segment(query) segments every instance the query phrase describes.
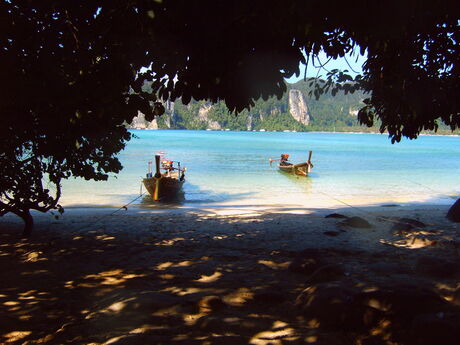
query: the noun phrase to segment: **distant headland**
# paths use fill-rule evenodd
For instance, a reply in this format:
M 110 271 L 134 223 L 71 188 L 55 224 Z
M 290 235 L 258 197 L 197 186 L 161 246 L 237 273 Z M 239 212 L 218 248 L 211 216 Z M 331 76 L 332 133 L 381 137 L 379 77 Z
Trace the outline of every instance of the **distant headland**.
M 144 114 L 140 113 L 126 127 L 132 129 L 173 129 L 251 131 L 308 132 L 312 131 L 320 132 L 379 133 L 379 123 L 372 127 L 360 125 L 357 117 L 359 109 L 363 107 L 363 100 L 368 96 L 361 91 L 345 94 L 342 90 L 334 96 L 330 94 L 324 94 L 317 100 L 314 96 L 310 96 L 311 87 L 307 81 L 300 81 L 294 84 L 287 84 L 287 91 L 281 99 L 274 97 L 265 101 L 260 98 L 250 110 L 245 110 L 237 115 L 230 113 L 222 101 L 214 104 L 209 102 L 192 100 L 188 105 L 184 105 L 179 98 L 176 102 L 165 101 L 165 114 L 150 121 L 146 120 Z M 452 132 L 447 126 L 440 124 L 438 131 L 423 131 L 424 134 L 449 135 L 460 134 L 459 131 Z

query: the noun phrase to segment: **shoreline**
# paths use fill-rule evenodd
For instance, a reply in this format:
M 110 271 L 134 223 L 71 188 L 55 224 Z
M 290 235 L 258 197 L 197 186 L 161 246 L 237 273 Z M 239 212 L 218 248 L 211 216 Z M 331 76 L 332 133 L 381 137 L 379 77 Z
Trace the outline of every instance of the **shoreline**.
M 335 198 L 320 196 L 314 200 L 301 203 L 271 202 L 263 202 L 259 199 L 247 199 L 227 201 L 203 202 L 198 201 L 194 202 L 189 201 L 165 203 L 156 203 L 152 201 L 143 201 L 136 203 L 130 201 L 123 203 L 82 203 L 74 202 L 60 203 L 66 209 L 120 209 L 125 207 L 143 209 L 154 211 L 159 210 L 163 212 L 168 209 L 176 213 L 185 213 L 189 211 L 212 210 L 234 209 L 249 210 L 256 209 L 265 211 L 274 210 L 283 213 L 283 209 L 286 210 L 297 209 L 301 213 L 305 213 L 301 210 L 324 210 L 345 209 L 349 208 L 354 209 L 361 209 L 392 206 L 405 208 L 430 207 L 450 207 L 460 196 L 460 195 L 448 195 L 433 199 L 420 197 L 416 200 L 413 198 L 374 198 L 370 199 L 362 198 L 348 199 L 340 200 Z
M 168 131 L 172 131 L 176 130 L 181 131 L 200 131 L 204 132 L 208 131 L 217 132 L 245 132 L 249 133 L 253 132 L 266 133 L 274 133 L 272 132 L 281 133 L 317 133 L 346 134 L 365 134 L 384 135 L 388 136 L 388 132 L 381 133 L 377 131 L 372 131 L 368 132 L 364 131 L 321 131 L 317 130 L 307 131 L 285 130 L 272 130 L 274 131 L 266 130 L 242 130 L 220 129 L 209 129 L 199 130 L 191 129 L 169 128 L 159 128 L 155 129 L 147 128 L 127 128 L 128 130 L 151 131 L 159 131 L 163 130 Z M 439 134 L 421 133 L 417 136 L 423 136 L 456 137 L 460 137 L 460 134 Z M 403 137 L 402 139 L 411 140 L 407 138 Z
M 135 214 L 146 213 L 166 215 L 173 214 L 187 215 L 189 213 L 195 214 L 206 213 L 219 215 L 225 214 L 225 210 L 232 210 L 234 215 L 253 213 L 265 213 L 290 214 L 307 215 L 312 213 L 325 214 L 329 212 L 360 213 L 364 214 L 371 210 L 403 210 L 413 211 L 416 210 L 446 209 L 446 213 L 456 200 L 452 200 L 452 204 L 425 202 L 393 202 L 370 204 L 358 204 L 354 205 L 340 204 L 331 204 L 315 206 L 310 205 L 290 204 L 236 204 L 230 203 L 189 205 L 173 204 L 157 204 L 153 203 L 149 204 L 76 204 L 63 206 L 65 211 L 63 215 L 59 216 L 61 218 L 65 217 L 67 211 L 83 215 L 87 212 L 90 214 L 109 214 L 112 212 L 123 212 L 127 214 Z M 47 218 L 54 219 L 56 212 L 51 212 L 43 213 L 35 210 L 31 210 L 32 215 L 36 218 L 43 219 Z M 9 213 L 0 218 L 0 226 L 3 218 L 9 220 L 12 218 L 20 220 L 20 218 L 12 213 Z

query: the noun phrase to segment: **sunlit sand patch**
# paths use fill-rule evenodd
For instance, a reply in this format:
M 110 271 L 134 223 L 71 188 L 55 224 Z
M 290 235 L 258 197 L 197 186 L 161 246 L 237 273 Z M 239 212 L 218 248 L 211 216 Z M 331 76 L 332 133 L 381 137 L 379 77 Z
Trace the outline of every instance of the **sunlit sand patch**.
M 48 260 L 47 258 L 43 257 L 40 256 L 43 255 L 43 252 L 39 251 L 33 252 L 34 251 L 26 253 L 23 256 L 23 260 L 26 262 L 31 262 L 44 261 Z
M 133 329 L 127 333 L 132 334 L 141 334 L 147 332 L 145 331 L 154 330 L 160 330 L 169 328 L 166 326 L 156 325 L 152 325 L 146 324 L 148 325 L 143 325 L 140 327 Z
M 118 342 L 118 341 L 128 337 L 131 335 L 121 335 L 123 336 L 119 336 L 111 338 L 102 344 L 103 345 L 108 345 Z M 95 345 L 96 345 L 96 343 L 92 343 Z M 90 343 L 89 345 L 91 345 Z
M 12 343 L 20 340 L 26 337 L 32 333 L 31 331 L 13 331 L 3 335 L 4 339 L 5 337 L 6 339 L 5 343 Z
M 435 284 L 436 288 L 440 290 L 444 290 L 448 291 L 452 293 L 456 290 L 456 287 L 454 286 L 450 286 L 446 284 L 437 282 L 439 283 L 437 283 Z M 460 288 L 460 285 L 457 287 Z
M 134 299 L 128 299 L 128 300 L 116 302 L 111 305 L 105 309 L 101 310 L 101 312 L 119 312 L 123 310 L 126 306 L 127 302 Z
M 32 319 L 34 317 L 31 315 L 23 315 L 19 316 L 19 319 L 22 321 L 27 321 Z
M 306 341 L 304 342 L 311 343 L 316 343 L 318 339 L 318 337 L 316 336 L 307 336 L 304 340 Z
M 291 263 L 291 261 L 281 262 L 283 263 L 277 263 L 273 261 L 269 260 L 260 260 L 257 262 L 268 267 L 275 270 L 283 270 L 288 268 Z
M 179 262 L 176 263 L 169 261 L 161 263 L 156 266 L 155 267 L 156 270 L 164 270 L 168 268 L 177 267 L 185 267 L 200 263 L 205 262 L 211 259 L 211 258 L 207 256 L 203 256 L 196 261 L 186 260 Z
M 222 273 L 217 271 L 212 274 L 213 275 L 205 276 L 207 275 L 202 275 L 199 279 L 195 280 L 196 282 L 205 283 L 209 283 L 217 281 L 222 275 Z
M 195 325 L 198 320 L 204 316 L 205 316 L 209 313 L 203 312 L 198 312 L 200 313 L 192 314 L 184 314 L 182 318 L 184 322 L 187 326 L 191 326 Z
M 298 215 L 305 214 L 310 214 L 313 212 L 310 210 L 306 209 L 300 210 L 302 209 L 291 210 L 287 209 L 282 211 L 283 214 L 294 214 Z
M 156 242 L 155 245 L 160 246 L 171 246 L 180 241 L 185 241 L 186 239 L 182 237 L 178 237 L 176 238 L 175 238 L 167 240 L 163 240 L 159 242 Z
M 96 239 L 105 241 L 107 240 L 111 240 L 115 239 L 115 237 L 106 235 L 99 235 L 95 237 L 97 238 Z
M 228 236 L 226 235 L 217 235 L 212 238 L 215 240 L 219 240 L 228 238 Z
M 364 292 L 371 292 L 378 291 L 381 289 L 377 286 L 373 285 L 367 285 L 366 283 L 362 282 L 357 282 L 355 285 L 355 287 L 359 288 Z
M 107 271 L 96 274 L 92 274 L 84 276 L 84 279 L 96 279 L 101 280 L 98 285 L 116 285 L 124 282 L 129 279 L 132 279 L 138 277 L 144 277 L 146 274 L 125 274 L 123 270 L 119 269 Z M 79 286 L 83 286 L 83 284 L 79 284 Z
M 102 308 L 96 311 L 92 312 L 88 311 L 82 314 L 86 315 L 84 319 L 88 320 L 92 319 L 98 315 L 101 314 L 113 314 L 121 312 L 126 307 L 128 303 L 134 300 L 135 300 L 134 296 L 133 298 L 129 298 L 124 300 L 115 302 L 113 303 L 109 306 L 105 308 Z
M 170 280 L 175 278 L 175 275 L 171 274 L 162 274 L 157 276 L 159 277 L 159 278 L 167 280 Z
M 368 300 L 366 304 L 366 305 L 375 309 L 378 310 L 386 312 L 390 310 L 391 305 L 385 304 L 381 301 L 377 299 L 371 298 L 373 299 Z
M 391 321 L 386 319 L 379 321 L 379 324 L 375 327 L 370 330 L 370 334 L 374 336 L 381 335 L 385 335 L 383 338 L 383 339 L 388 340 L 389 336 L 388 331 L 388 329 L 391 325 Z
M 64 283 L 64 287 L 67 288 L 71 289 L 75 288 L 74 283 L 75 282 L 71 280 L 69 281 L 68 281 Z
M 287 327 L 289 325 L 285 322 L 281 321 L 278 320 L 273 322 L 272 329 L 278 329 Z
M 174 287 L 170 287 L 163 290 L 161 291 L 164 292 L 170 292 L 174 294 L 179 296 L 183 296 L 187 295 L 201 292 L 206 290 L 198 288 L 184 288 Z
M 320 323 L 318 319 L 314 318 L 309 320 L 308 320 L 306 324 L 307 328 L 314 329 L 315 329 L 319 328 L 321 324 Z
M 186 260 L 185 261 L 177 262 L 179 263 L 167 262 L 161 263 L 156 266 L 156 270 L 164 270 L 168 268 L 179 267 L 185 267 L 190 266 L 197 263 L 197 262 Z
M 37 293 L 37 290 L 28 290 L 28 291 L 20 293 L 18 294 L 23 297 L 24 297 L 33 295 Z
M 402 240 L 394 241 L 389 241 L 382 239 L 380 239 L 380 243 L 390 245 L 396 247 L 411 249 L 417 249 L 435 245 L 436 241 L 423 238 L 415 236 L 416 237 L 410 237 L 406 239 Z
M 259 345 L 280 345 L 284 344 L 282 340 L 287 340 L 292 341 L 298 339 L 298 337 L 294 337 L 295 331 L 291 328 L 285 328 L 281 330 L 271 330 L 265 331 L 258 333 L 254 336 L 253 336 L 249 342 L 250 344 Z
M 12 306 L 20 304 L 18 301 L 7 301 L 3 303 L 3 305 L 8 306 Z
M 248 289 L 246 288 L 239 288 L 239 289 L 231 293 L 224 296 L 223 300 L 228 304 L 234 306 L 240 306 L 244 305 L 247 301 L 252 300 L 254 297 L 254 293 Z
M 22 300 L 32 300 L 36 298 L 35 296 L 20 296 L 19 299 Z
M 211 209 L 204 209 L 204 211 L 208 212 L 213 213 L 217 216 L 230 216 L 247 217 L 251 217 L 262 216 L 262 212 L 261 214 L 258 210 L 249 209 L 245 208 L 245 209 L 240 208 L 234 209 L 228 209 L 224 208 L 224 209 L 213 208 Z
M 165 263 L 161 263 L 156 266 L 157 271 L 158 270 L 162 270 L 166 269 L 170 267 L 174 267 L 174 263 L 172 262 L 163 262 Z
M 39 301 L 35 300 L 34 301 L 30 301 L 26 304 L 29 306 L 35 305 L 39 303 Z

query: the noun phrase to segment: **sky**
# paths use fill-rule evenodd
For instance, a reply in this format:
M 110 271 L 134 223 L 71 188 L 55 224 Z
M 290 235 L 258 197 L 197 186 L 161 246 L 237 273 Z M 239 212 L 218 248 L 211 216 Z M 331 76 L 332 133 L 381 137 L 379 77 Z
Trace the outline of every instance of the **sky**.
M 336 69 L 343 70 L 348 70 L 351 76 L 355 76 L 362 73 L 362 65 L 365 61 L 365 56 L 359 55 L 356 62 L 356 56 L 347 56 L 346 60 L 343 58 L 329 61 L 324 67 L 328 70 Z M 305 66 L 306 65 L 300 64 L 300 73 L 298 77 L 294 76 L 285 80 L 289 83 L 294 83 L 304 78 Z M 318 72 L 318 68 L 314 67 L 310 57 L 310 59 L 307 71 L 307 77 L 316 77 Z M 319 58 L 323 65 L 328 59 L 324 53 L 320 53 Z M 327 73 L 327 71 L 323 69 L 319 73 L 320 76 L 325 77 Z M 353 69 L 352 71 L 347 63 L 347 60 Z M 315 59 L 315 66 L 319 65 Z

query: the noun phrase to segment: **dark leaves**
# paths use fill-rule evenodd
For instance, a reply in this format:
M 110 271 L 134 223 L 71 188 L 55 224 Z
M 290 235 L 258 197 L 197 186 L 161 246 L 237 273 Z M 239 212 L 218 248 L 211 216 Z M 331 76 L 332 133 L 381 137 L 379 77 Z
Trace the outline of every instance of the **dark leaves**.
M 156 116 L 160 116 L 164 114 L 165 110 L 165 108 L 161 102 L 156 102 L 154 103 L 154 107 L 153 114 Z
M 237 113 L 249 108 L 260 98 L 281 97 L 287 91 L 282 77 L 299 73 L 298 64 L 305 62 L 303 52 L 317 56 L 322 50 L 331 59 L 359 50 L 368 57 L 361 76 L 352 77 L 347 71 L 327 71 L 326 81 L 313 78 L 311 94 L 317 98 L 328 91 L 333 94 L 350 93 L 363 88 L 369 95 L 358 115 L 360 123 L 370 126 L 379 121 L 381 131 L 388 131 L 393 141 L 399 141 L 403 135 L 414 139 L 422 129 L 436 130 L 438 119 L 454 129 L 460 125 L 459 66 L 460 32 L 455 2 L 423 2 L 414 7 L 391 1 L 379 7 L 378 16 L 369 15 L 368 3 L 360 0 L 352 6 L 340 3 L 296 1 L 288 2 L 227 2 L 204 0 L 198 7 L 193 1 L 115 1 L 93 2 L 84 0 L 76 5 L 65 2 L 33 2 L 5 1 L 0 4 L 2 10 L 0 51 L 0 106 L 1 111 L 0 142 L 1 162 L 0 193 L 8 200 L 27 200 L 14 208 L 55 208 L 61 192 L 49 198 L 41 186 L 42 176 L 47 176 L 59 187 L 60 179 L 75 176 L 99 180 L 119 171 L 121 166 L 115 156 L 131 137 L 122 125 L 140 111 L 150 120 L 165 111 L 159 102 L 179 98 L 187 105 L 191 99 L 214 102 L 223 99 L 230 110 Z M 11 204 L 0 207 L 0 215 L 9 212 Z M 24 161 L 24 157 L 37 157 L 37 161 Z

